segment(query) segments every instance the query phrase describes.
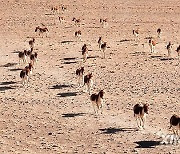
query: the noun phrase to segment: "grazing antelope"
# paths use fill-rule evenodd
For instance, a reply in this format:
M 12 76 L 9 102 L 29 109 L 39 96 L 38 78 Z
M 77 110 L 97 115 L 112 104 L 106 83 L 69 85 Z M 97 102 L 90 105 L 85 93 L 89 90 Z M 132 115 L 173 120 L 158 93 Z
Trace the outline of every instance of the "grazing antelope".
M 38 55 L 35 51 L 35 53 L 30 55 L 30 61 L 32 64 L 32 65 L 36 64 L 34 63 L 37 62 L 37 57 Z
M 156 41 L 151 38 L 152 39 L 149 39 L 150 52 L 152 53 L 155 52 L 154 49 L 156 45 Z
M 161 29 L 159 27 L 157 30 L 158 38 L 160 38 L 161 33 Z
M 85 91 L 89 91 L 89 95 L 91 93 L 91 89 L 93 85 L 93 82 L 92 77 L 93 77 L 92 73 L 90 73 L 85 76 L 84 77 L 84 85 L 86 85 L 86 89 L 88 89 Z
M 107 47 L 107 42 L 103 42 L 105 43 L 101 44 L 101 49 L 103 53 L 103 58 L 105 58 L 105 51 Z
M 63 17 L 59 17 L 60 24 L 61 22 L 62 24 L 65 20 L 65 18 Z
M 173 43 L 169 42 L 166 48 L 167 48 L 168 52 L 168 57 L 171 57 L 172 48 L 172 44 Z
M 103 45 L 102 37 L 99 37 L 98 43 L 100 50 L 101 48 L 102 43 Z
M 173 128 L 172 129 L 174 134 L 178 136 L 178 132 L 180 131 L 180 117 L 179 116 L 174 114 L 170 119 L 170 128 L 169 129 Z
M 104 28 L 108 26 L 107 18 L 105 19 L 100 19 L 100 23 L 102 26 Z
M 73 20 L 76 26 L 78 26 L 76 25 L 80 26 L 80 21 L 82 20 L 78 19 L 75 19 L 77 18 L 73 17 L 72 22 Z
M 98 113 L 98 110 L 101 109 L 101 115 L 102 113 L 103 101 L 104 91 L 103 90 L 99 90 L 101 91 L 97 94 L 95 94 L 95 93 L 90 96 L 90 99 L 92 103 L 94 111 L 96 112 L 94 113 Z M 97 112 L 95 108 L 97 107 Z
M 82 81 L 82 85 L 84 85 L 84 67 L 82 67 L 76 70 L 76 74 L 78 77 L 78 83 L 80 87 Z
M 141 129 L 142 127 L 144 129 L 145 128 L 146 114 L 148 114 L 148 104 L 145 104 L 142 106 L 138 104 L 136 104 L 133 109 L 134 112 L 134 116 L 136 119 L 138 127 L 139 128 Z
M 30 48 L 34 48 L 35 39 L 33 37 L 33 39 L 29 41 Z
M 75 32 L 75 37 L 80 38 L 81 36 L 81 31 L 80 30 Z
M 86 61 L 88 57 L 88 49 L 86 44 L 84 44 L 82 48 L 83 62 L 87 62 Z
M 22 60 L 25 64 L 27 61 L 26 59 L 27 55 L 27 51 L 25 49 L 24 52 L 19 52 L 18 56 L 19 58 L 19 66 L 21 62 Z
M 38 26 L 37 28 L 36 26 L 35 32 L 39 31 L 39 36 L 44 33 L 46 33 L 46 38 L 47 36 L 48 29 L 45 27 L 46 28 L 42 28 Z
M 176 51 L 178 55 L 179 58 L 180 56 L 180 45 L 179 45 L 176 50 Z

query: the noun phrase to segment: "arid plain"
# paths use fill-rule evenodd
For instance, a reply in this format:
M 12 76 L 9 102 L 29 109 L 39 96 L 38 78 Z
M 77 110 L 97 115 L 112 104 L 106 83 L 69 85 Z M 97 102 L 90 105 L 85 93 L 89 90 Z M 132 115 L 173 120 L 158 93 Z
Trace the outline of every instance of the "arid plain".
M 180 115 L 180 62 L 177 57 L 176 49 L 180 43 L 180 0 L 174 0 L 149 1 L 145 0 L 83 0 L 85 1 L 77 0 L 62 1 L 54 0 L 0 0 L 0 7 L 0 115 L 0 154 L 42 154 L 83 153 L 112 154 L 116 153 L 120 154 L 125 153 L 148 154 L 180 154 L 180 145 L 160 145 L 161 138 L 156 133 L 161 130 L 164 133 L 172 133 L 168 130 L 170 117 L 174 114 Z M 93 73 L 94 86 L 92 92 L 97 92 L 101 89 L 105 90 L 103 113 L 95 115 L 89 98 L 89 94 L 85 91 L 85 87 L 78 87 L 77 78 L 75 73 L 76 69 L 80 67 L 82 63 L 81 49 L 83 44 L 87 44 L 89 51 L 89 56 L 84 65 L 86 75 L 89 71 Z M 29 81 L 29 85 L 22 86 L 21 80 L 19 75 L 21 70 L 28 64 L 18 64 L 18 52 L 29 48 L 28 41 L 35 37 L 34 51 L 38 53 L 38 60 Z M 149 103 L 149 111 L 145 130 L 138 131 L 135 119 L 133 113 L 133 106 L 138 103 Z M 107 42 L 106 59 L 102 59 L 102 52 L 100 51 L 97 43 L 99 36 L 103 36 L 103 40 Z M 39 37 L 35 31 L 35 27 L 43 25 L 49 29 L 47 36 Z M 150 53 L 148 41 L 148 37 L 154 37 L 157 42 L 155 49 L 156 53 Z M 172 55 L 172 59 L 168 59 L 166 46 L 169 41 L 173 42 Z M 52 6 L 61 6 L 63 3 L 68 10 L 56 12 L 51 11 Z M 108 27 L 103 28 L 99 22 L 99 18 L 107 18 L 108 22 Z M 81 39 L 74 38 L 74 31 L 81 30 L 82 34 Z M 139 28 L 139 40 L 137 40 L 133 34 L 131 30 Z M 72 20 L 75 17 L 81 20 L 80 27 L 75 25 Z M 161 38 L 157 38 L 157 30 L 160 27 L 162 31 Z M 65 17 L 65 21 L 61 24 L 58 19 L 59 16 Z

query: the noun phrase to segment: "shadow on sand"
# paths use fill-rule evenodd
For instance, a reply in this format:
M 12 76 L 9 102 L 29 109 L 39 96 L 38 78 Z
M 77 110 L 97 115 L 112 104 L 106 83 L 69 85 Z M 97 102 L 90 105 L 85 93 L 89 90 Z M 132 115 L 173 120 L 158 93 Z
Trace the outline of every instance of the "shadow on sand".
M 138 144 L 139 145 L 134 148 L 154 148 L 158 145 L 160 145 L 160 141 L 139 141 L 134 143 Z
M 109 127 L 111 128 L 100 129 L 98 130 L 102 131 L 103 134 L 115 134 L 119 132 L 131 132 L 134 131 L 132 132 L 137 131 L 139 130 L 135 128 L 113 128 Z
M 58 93 L 57 95 L 61 97 L 67 97 L 76 96 L 77 94 L 77 92 L 69 92 L 65 93 Z
M 69 113 L 65 114 L 62 114 L 62 117 L 67 117 L 67 118 L 81 116 L 83 116 L 87 113 Z

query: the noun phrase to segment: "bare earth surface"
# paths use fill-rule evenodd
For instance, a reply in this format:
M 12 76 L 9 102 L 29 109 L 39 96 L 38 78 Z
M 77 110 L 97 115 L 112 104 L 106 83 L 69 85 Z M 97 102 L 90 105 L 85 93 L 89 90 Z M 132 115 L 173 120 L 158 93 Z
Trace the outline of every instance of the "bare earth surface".
M 168 131 L 170 117 L 174 114 L 180 115 L 180 106 L 179 102 L 180 94 L 180 65 L 175 50 L 180 42 L 180 0 L 174 0 L 149 1 L 145 0 L 105 0 L 101 1 L 95 0 L 79 0 L 61 1 L 55 0 L 51 1 L 45 0 L 0 0 L 0 7 L 0 109 L 0 153 L 3 154 L 41 154 L 84 153 L 111 154 L 115 153 L 162 154 L 180 154 L 180 145 L 159 145 L 161 138 L 155 134 L 160 130 L 165 133 L 172 133 Z M 80 67 L 82 59 L 81 48 L 84 43 L 88 44 L 89 52 L 89 57 L 85 65 L 85 75 L 89 72 L 93 73 L 94 82 L 93 93 L 98 92 L 101 88 L 105 90 L 103 114 L 99 114 L 95 115 L 89 98 L 89 94 L 85 91 L 85 87 L 78 87 L 75 70 Z M 29 48 L 28 41 L 35 36 L 35 50 L 38 54 L 38 61 L 30 78 L 29 86 L 22 86 L 19 75 L 21 70 L 26 64 L 18 65 L 18 51 L 22 51 Z M 149 114 L 147 118 L 146 129 L 141 131 L 137 131 L 137 126 L 133 114 L 132 108 L 137 103 L 149 103 Z M 162 28 L 162 35 L 160 39 L 157 39 L 156 53 L 151 54 L 150 51 L 147 37 L 157 37 L 156 28 Z M 58 13 L 66 19 L 64 23 L 59 23 L 57 13 L 52 13 L 51 6 L 59 5 L 63 4 L 67 6 L 67 11 Z M 102 54 L 98 47 L 97 41 L 100 35 L 108 45 L 106 52 L 106 59 L 102 59 Z M 49 30 L 48 37 L 39 37 L 34 31 L 36 26 L 42 26 L 43 23 Z M 167 53 L 166 46 L 169 41 L 173 42 L 173 59 L 167 61 Z M 99 18 L 107 18 L 109 25 L 103 29 L 99 22 Z M 138 42 L 132 34 L 132 30 L 139 27 L 140 31 L 139 41 Z M 77 28 L 72 21 L 72 17 L 81 18 L 81 26 Z M 82 33 L 81 41 L 74 37 L 74 32 L 81 29 Z

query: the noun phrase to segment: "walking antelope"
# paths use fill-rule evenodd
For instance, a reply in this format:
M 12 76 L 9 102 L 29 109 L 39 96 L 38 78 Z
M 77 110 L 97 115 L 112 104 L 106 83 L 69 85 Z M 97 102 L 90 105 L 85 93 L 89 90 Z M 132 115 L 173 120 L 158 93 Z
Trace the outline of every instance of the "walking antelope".
M 75 37 L 80 38 L 81 36 L 81 31 L 80 30 L 75 32 Z
M 80 26 L 80 21 L 82 20 L 78 19 L 76 19 L 75 17 L 71 20 L 74 21 L 75 25 L 78 26 L 76 25 Z
M 92 77 L 93 77 L 92 73 L 90 73 L 85 76 L 84 77 L 84 85 L 86 85 L 87 92 L 88 90 L 90 95 L 91 92 L 91 89 L 93 85 L 93 82 Z
M 158 38 L 160 38 L 161 33 L 161 29 L 159 27 L 157 30 Z
M 19 58 L 19 64 L 20 64 L 22 60 L 25 64 L 27 61 L 26 59 L 27 55 L 27 51 L 25 49 L 24 52 L 19 52 L 18 56 Z
M 37 28 L 36 26 L 35 32 L 38 32 L 39 30 L 39 36 L 44 33 L 46 33 L 46 38 L 47 36 L 48 29 L 46 27 L 42 28 L 38 26 Z
M 179 58 L 180 56 L 180 45 L 179 45 L 176 50 L 177 52 Z
M 30 62 L 29 65 L 24 68 L 20 73 L 20 78 L 22 79 L 22 83 L 24 86 L 26 82 L 27 84 L 29 80 L 29 75 L 32 74 L 32 70 L 33 66 Z
M 83 62 L 87 62 L 86 61 L 88 57 L 88 49 L 86 44 L 84 44 L 82 48 Z
M 102 37 L 99 37 L 98 43 L 100 50 L 101 48 L 102 43 L 103 45 Z
M 98 113 L 99 108 L 100 110 L 101 108 L 101 112 L 102 114 L 103 101 L 104 91 L 103 90 L 99 90 L 101 91 L 97 94 L 95 93 L 90 96 L 90 99 L 92 103 L 94 111 L 96 112 L 94 113 Z M 97 109 L 97 110 L 95 109 L 96 107 Z
M 138 104 L 136 104 L 133 109 L 134 113 L 134 117 L 135 117 L 137 122 L 138 128 L 142 129 L 143 128 L 144 130 L 145 126 L 146 118 L 146 114 L 148 114 L 148 104 L 145 104 L 142 106 Z
M 76 70 L 76 74 L 78 77 L 78 83 L 80 87 L 82 81 L 82 85 L 84 85 L 84 67 L 82 67 Z
M 30 48 L 34 48 L 35 39 L 33 37 L 33 39 L 29 41 Z
M 105 51 L 107 47 L 107 42 L 103 42 L 105 43 L 101 44 L 101 49 L 103 53 L 103 58 L 105 58 Z
M 62 23 L 66 20 L 65 19 L 64 17 L 60 17 L 59 15 L 59 19 L 60 23 Z
M 172 48 L 172 44 L 173 43 L 169 42 L 166 48 L 167 48 L 168 52 L 168 57 L 171 57 Z
M 100 19 L 100 23 L 102 26 L 104 28 L 108 26 L 107 18 L 105 19 Z
M 155 52 L 154 49 L 156 45 L 156 41 L 151 38 L 152 39 L 149 39 L 150 52 L 152 53 Z

